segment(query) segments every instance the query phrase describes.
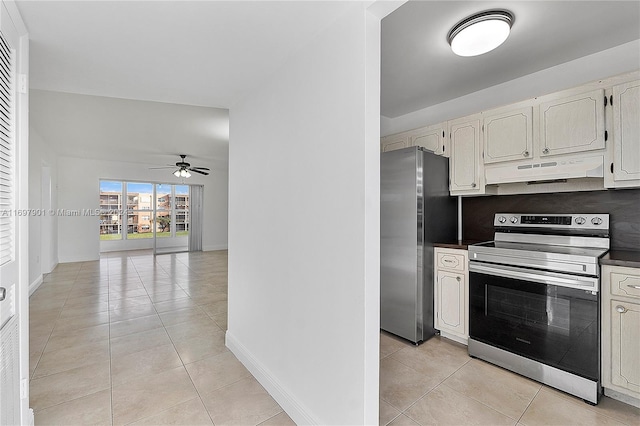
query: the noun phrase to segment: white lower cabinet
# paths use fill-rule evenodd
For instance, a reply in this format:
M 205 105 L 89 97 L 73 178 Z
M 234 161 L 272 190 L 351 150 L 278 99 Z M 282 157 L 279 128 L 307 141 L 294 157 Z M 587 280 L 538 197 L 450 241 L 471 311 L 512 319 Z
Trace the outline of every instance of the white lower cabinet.
M 434 269 L 434 318 L 435 328 L 441 331 L 441 335 L 467 345 L 468 337 L 468 255 L 466 250 L 435 248 Z
M 640 269 L 604 265 L 602 269 L 602 384 L 607 395 L 607 390 L 612 390 L 620 394 L 631 397 L 640 403 Z

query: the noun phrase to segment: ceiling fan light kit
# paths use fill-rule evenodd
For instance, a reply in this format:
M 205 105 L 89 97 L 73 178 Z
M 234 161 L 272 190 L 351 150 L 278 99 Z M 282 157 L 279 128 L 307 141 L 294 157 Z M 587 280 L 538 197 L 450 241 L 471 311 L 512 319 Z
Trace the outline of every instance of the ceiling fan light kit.
M 189 178 L 191 175 L 191 173 L 185 169 L 182 168 L 177 170 L 173 173 L 175 177 Z
M 514 21 L 514 16 L 511 12 L 504 10 L 490 10 L 475 14 L 464 19 L 455 25 L 449 32 L 447 38 L 453 52 L 457 55 L 467 57 L 480 55 L 488 52 L 500 46 L 508 37 Z

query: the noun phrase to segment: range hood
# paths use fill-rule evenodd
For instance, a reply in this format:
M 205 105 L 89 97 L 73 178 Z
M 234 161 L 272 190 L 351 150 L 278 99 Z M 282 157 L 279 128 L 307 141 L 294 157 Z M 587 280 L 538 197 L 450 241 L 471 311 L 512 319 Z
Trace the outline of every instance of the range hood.
M 580 178 L 600 178 L 604 177 L 604 155 L 588 156 L 581 155 L 574 157 L 564 157 L 552 159 L 536 159 L 530 163 L 524 164 L 520 163 L 494 166 L 490 165 L 485 166 L 485 170 L 486 184 L 497 184 L 527 182 L 550 181 Z

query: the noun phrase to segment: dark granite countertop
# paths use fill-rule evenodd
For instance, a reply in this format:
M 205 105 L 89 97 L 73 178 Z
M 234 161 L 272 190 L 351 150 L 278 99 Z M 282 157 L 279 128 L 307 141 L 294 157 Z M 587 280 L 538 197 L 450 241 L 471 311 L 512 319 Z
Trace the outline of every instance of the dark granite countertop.
M 434 247 L 447 248 L 454 249 L 467 250 L 469 245 L 475 244 L 481 242 L 476 240 L 454 240 L 456 241 L 443 242 L 439 242 L 433 243 Z
M 628 267 L 640 268 L 640 251 L 636 251 L 618 250 L 612 249 L 604 256 L 600 260 L 600 265 L 608 265 Z

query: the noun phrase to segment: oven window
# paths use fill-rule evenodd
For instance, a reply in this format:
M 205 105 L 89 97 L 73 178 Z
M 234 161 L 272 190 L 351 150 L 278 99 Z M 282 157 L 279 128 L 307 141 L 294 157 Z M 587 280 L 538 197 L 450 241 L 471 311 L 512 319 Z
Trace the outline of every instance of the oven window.
M 488 285 L 487 290 L 487 314 L 504 321 L 514 323 L 525 324 L 530 327 L 563 335 L 569 335 L 570 327 L 570 308 L 571 304 L 569 300 L 557 297 L 556 288 L 551 286 L 547 286 L 547 294 L 534 294 L 523 291 Z
M 481 274 L 471 272 L 470 277 L 470 337 L 483 342 L 588 378 L 598 379 L 599 352 L 598 331 L 598 296 L 585 291 Z

